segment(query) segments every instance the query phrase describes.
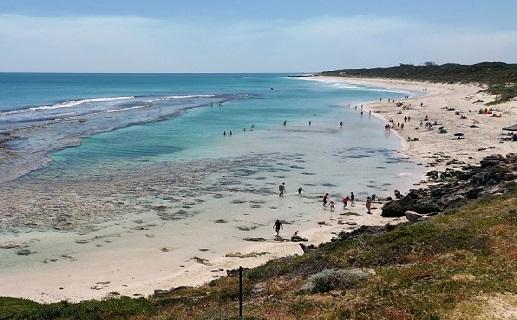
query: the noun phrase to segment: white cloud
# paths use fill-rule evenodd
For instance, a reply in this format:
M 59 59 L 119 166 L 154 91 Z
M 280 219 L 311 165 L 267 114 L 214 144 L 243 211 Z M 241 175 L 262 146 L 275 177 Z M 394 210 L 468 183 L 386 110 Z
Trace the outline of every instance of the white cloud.
M 126 16 L 70 17 L 36 17 L 13 15 L 0 15 L 0 71 L 162 72 L 196 72 L 313 71 L 343 67 L 383 66 L 406 62 L 419 63 L 430 59 L 439 63 L 452 62 L 471 63 L 486 60 L 512 61 L 517 55 L 517 30 L 498 31 L 476 30 L 456 30 L 398 18 L 386 18 L 367 16 L 339 17 L 327 17 L 294 21 L 213 22 L 172 21 Z

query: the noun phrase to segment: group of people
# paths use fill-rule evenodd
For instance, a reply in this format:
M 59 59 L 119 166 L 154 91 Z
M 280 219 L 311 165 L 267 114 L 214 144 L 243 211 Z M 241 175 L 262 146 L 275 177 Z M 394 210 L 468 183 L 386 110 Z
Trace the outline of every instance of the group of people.
M 330 199 L 329 193 L 325 193 L 325 194 L 322 198 L 322 204 L 324 208 L 329 207 L 332 212 L 335 210 L 335 206 L 336 204 L 334 200 Z M 352 191 L 349 196 L 348 194 L 342 198 L 341 201 L 343 205 L 343 209 L 347 208 L 349 202 L 352 207 L 354 205 L 355 197 L 354 193 Z M 367 213 L 371 215 L 371 208 L 372 202 L 376 200 L 376 196 L 374 193 L 372 196 L 368 196 L 366 202 Z M 286 193 L 286 187 L 285 182 L 281 182 L 278 187 L 279 193 L 279 197 L 285 197 Z M 300 187 L 297 191 L 298 195 L 301 195 L 304 189 Z
M 234 133 L 230 130 L 227 134 L 226 130 L 224 131 L 223 132 L 223 136 L 228 136 L 226 135 L 232 136 L 233 134 Z M 253 131 L 254 127 L 254 125 L 251 125 L 250 128 L 251 131 Z M 248 130 L 245 128 L 243 128 L 243 131 L 245 132 Z
M 331 212 L 335 211 L 335 201 L 331 199 L 329 193 L 325 193 L 325 194 L 322 199 L 322 204 L 325 209 L 328 205 Z M 349 201 L 351 206 L 354 206 L 355 196 L 353 192 L 351 192 L 350 195 L 347 195 L 342 198 L 341 201 L 343 205 L 343 209 L 347 208 Z M 368 196 L 365 204 L 367 211 L 368 215 L 369 214 L 373 213 L 371 211 L 372 202 L 376 200 L 376 196 L 374 193 L 372 196 Z

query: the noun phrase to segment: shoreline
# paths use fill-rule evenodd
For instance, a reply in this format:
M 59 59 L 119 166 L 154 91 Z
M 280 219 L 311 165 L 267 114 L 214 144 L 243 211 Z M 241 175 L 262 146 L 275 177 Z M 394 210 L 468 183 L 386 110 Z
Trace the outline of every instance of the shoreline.
M 428 171 L 435 169 L 442 170 L 449 168 L 461 169 L 461 165 L 478 163 L 485 156 L 496 153 L 505 155 L 514 151 L 516 146 L 511 141 L 503 142 L 499 141 L 502 128 L 517 123 L 517 100 L 512 100 L 491 107 L 487 107 L 483 104 L 492 101 L 495 97 L 482 92 L 482 87 L 471 84 L 447 84 L 374 78 L 334 77 L 328 76 L 314 76 L 318 81 L 339 82 L 356 85 L 384 87 L 390 89 L 406 89 L 424 94 L 409 96 L 409 98 L 395 100 L 405 106 L 412 105 L 407 109 L 397 107 L 395 103 L 385 101 L 370 101 L 362 103 L 366 110 L 372 110 L 372 115 L 378 116 L 388 123 L 391 118 L 395 124 L 392 131 L 400 136 L 406 148 L 407 154 L 424 164 Z M 426 130 L 425 126 L 420 126 L 420 120 L 424 120 L 426 114 L 430 122 L 438 122 L 431 130 Z M 495 117 L 490 114 L 478 114 L 479 108 L 492 108 L 495 115 L 500 113 L 501 117 Z M 405 123 L 404 130 L 397 127 L 396 123 L 404 123 L 404 116 L 411 116 L 411 121 Z M 442 135 L 437 132 L 439 126 L 444 126 L 448 133 Z M 454 133 L 464 133 L 463 139 L 456 139 Z M 449 155 L 450 150 L 460 151 L 453 156 Z M 454 158 L 456 163 L 451 163 L 445 159 Z M 407 137 L 419 139 L 409 141 Z M 448 111 L 445 107 L 453 108 Z M 422 102 L 424 107 L 419 107 Z
M 288 219 L 280 236 L 289 239 L 297 229 L 301 236 L 310 240 L 307 244 L 317 245 L 329 241 L 338 233 L 344 230 L 352 231 L 363 225 L 377 226 L 404 221 L 400 218 L 384 218 L 379 216 L 380 204 L 374 204 L 373 214 L 367 216 L 363 201 L 365 196 L 356 193 L 358 197 L 355 207 L 344 210 L 336 197 L 336 212 L 330 215 L 329 210 L 322 210 L 319 198 L 321 190 L 336 191 L 341 190 L 336 186 L 321 187 L 317 184 L 312 187 L 307 186 L 307 194 L 298 198 L 293 189 L 285 199 L 280 199 L 273 193 L 260 209 L 246 209 L 247 205 L 239 205 L 236 210 L 244 211 L 244 215 L 220 216 L 221 202 L 209 202 L 195 206 L 204 213 L 196 215 L 196 220 L 210 221 L 200 228 L 198 222 L 192 221 L 196 228 L 187 228 L 185 235 L 181 232 L 181 226 L 190 224 L 188 220 L 176 222 L 179 227 L 161 225 L 147 219 L 143 224 L 127 225 L 128 229 L 121 229 L 116 226 L 104 232 L 94 232 L 78 237 L 65 234 L 58 235 L 62 241 L 73 242 L 74 249 L 85 248 L 85 253 L 59 252 L 51 255 L 39 250 L 37 242 L 31 243 L 33 236 L 28 234 L 22 236 L 35 254 L 23 259 L 32 259 L 34 264 L 29 270 L 25 267 L 9 274 L 6 270 L 2 292 L 6 295 L 28 298 L 42 302 L 52 302 L 64 300 L 77 301 L 94 298 L 101 299 L 113 292 L 134 297 L 147 296 L 158 290 L 167 290 L 172 287 L 200 285 L 225 275 L 227 270 L 232 270 L 239 266 L 254 267 L 273 259 L 303 253 L 299 243 L 287 241 L 275 241 L 274 233 L 268 221 L 274 218 Z M 333 119 L 317 124 L 311 128 L 293 126 L 286 129 L 281 127 L 266 133 L 264 139 L 268 140 L 282 132 L 289 137 L 303 137 L 305 142 L 307 133 L 315 139 L 329 139 L 338 143 L 339 131 L 328 126 L 334 126 Z M 298 179 L 287 181 L 291 187 L 304 182 L 335 182 L 327 179 L 328 171 L 321 171 L 322 176 L 299 175 Z M 412 177 L 401 176 L 392 181 L 393 185 L 384 188 L 391 196 L 393 187 L 403 190 L 411 188 Z M 339 164 L 339 158 L 364 154 L 361 150 L 349 150 L 340 155 L 325 155 L 325 161 L 333 162 L 332 167 Z M 246 200 L 249 204 L 258 203 L 263 200 L 257 195 L 249 197 L 242 194 L 234 196 L 225 194 L 225 201 Z M 221 243 L 210 243 L 213 236 L 200 236 L 212 232 L 215 227 L 219 232 L 228 234 Z M 95 200 L 97 190 L 112 190 L 103 184 L 91 184 L 87 191 Z M 399 147 L 385 155 L 387 161 L 402 157 Z M 298 162 L 295 157 L 264 159 L 267 163 L 289 160 L 292 165 Z M 120 241 L 109 236 L 119 234 L 124 236 L 126 232 L 132 233 L 133 239 Z M 242 241 L 241 237 L 266 237 L 265 241 L 259 242 Z M 353 167 L 369 159 L 349 158 L 349 165 Z M 404 174 L 405 170 L 393 171 L 400 166 L 391 165 L 390 176 L 397 177 L 397 172 Z M 29 287 L 19 287 L 18 282 L 29 280 L 37 285 Z M 249 138 L 238 139 L 238 134 L 232 143 L 250 144 Z M 141 220 L 142 216 L 130 214 L 123 219 L 131 221 Z M 381 122 L 374 118 L 367 128 L 381 126 Z M 217 218 L 224 218 L 228 223 L 214 225 L 212 221 Z M 164 169 L 163 173 L 149 173 L 158 176 L 169 176 L 169 171 Z M 239 226 L 252 227 L 250 231 L 238 231 Z M 144 187 L 145 183 L 133 184 L 131 189 Z M 365 191 L 364 186 L 359 187 L 359 182 L 354 191 Z M 129 191 L 118 189 L 110 193 L 124 193 Z M 317 157 L 311 156 L 307 159 L 312 163 Z M 293 170 L 312 171 L 301 167 Z M 365 176 L 361 185 L 371 178 Z M 95 202 L 105 202 L 102 196 Z M 95 250 L 95 246 L 103 246 L 103 249 Z M 339 171 L 330 170 L 333 176 Z M 122 205 L 128 208 L 133 202 Z M 392 138 L 390 146 L 398 139 Z M 347 131 L 341 131 L 343 135 L 348 136 Z M 276 206 L 278 210 L 272 210 L 271 205 Z M 279 174 L 285 170 L 280 167 Z M 161 210 L 168 212 L 167 208 Z
M 131 287 L 101 285 L 106 282 L 114 282 L 112 278 L 100 279 L 98 287 L 87 295 L 88 298 L 95 298 L 99 299 L 107 296 L 114 291 L 121 295 L 140 296 L 147 296 L 158 290 L 166 290 L 172 287 L 201 285 L 214 279 L 225 275 L 226 270 L 232 270 L 241 265 L 248 268 L 258 266 L 270 260 L 286 256 L 302 254 L 302 249 L 297 242 L 276 242 L 272 239 L 262 242 L 250 242 L 243 246 L 232 248 L 240 250 L 226 253 L 235 255 L 234 257 L 222 256 L 215 257 L 208 262 L 203 258 L 185 263 L 185 267 L 172 274 L 159 275 L 131 283 Z M 303 230 L 300 234 L 311 241 L 304 243 L 317 245 L 330 241 L 334 235 L 342 231 L 351 231 L 362 225 L 384 225 L 388 223 L 396 223 L 405 221 L 405 218 L 382 218 L 379 213 L 381 204 L 376 204 L 373 215 L 365 215 L 364 202 L 358 202 L 353 210 L 347 210 L 341 218 L 337 213 L 341 211 L 341 204 L 337 203 L 336 214 L 332 217 L 328 216 L 328 212 L 321 212 L 320 217 L 325 215 L 324 224 Z M 418 152 L 429 152 L 429 140 L 422 140 L 420 144 L 416 145 L 407 142 L 403 137 L 402 133 L 408 133 L 397 130 L 392 133 L 397 134 L 401 141 L 402 153 L 408 154 L 412 158 L 426 162 L 426 172 L 432 170 L 437 165 L 429 165 L 436 161 L 424 157 L 420 158 Z M 372 115 L 387 120 L 392 117 L 399 117 L 398 110 L 393 104 L 371 102 L 362 102 L 366 110 L 372 109 Z M 45 295 L 23 294 L 24 297 L 43 302 L 52 302 L 62 300 L 62 295 L 49 293 Z M 370 81 L 374 85 L 379 85 L 378 80 L 338 79 L 332 81 L 359 81 L 363 85 L 369 85 Z M 64 293 L 69 301 L 76 301 L 85 300 L 84 295 L 74 296 L 65 291 Z M 403 101 L 420 101 L 434 94 L 434 87 L 428 95 L 420 97 L 412 97 Z M 283 232 L 283 236 L 289 237 L 295 229 Z M 57 280 L 50 278 L 45 288 L 49 286 Z M 38 272 L 33 272 L 30 277 L 38 278 Z M 422 83 L 413 82 L 412 86 L 422 86 Z M 469 163 L 475 162 L 474 158 L 470 159 Z M 312 220 L 313 225 L 319 220 Z M 396 185 L 389 188 L 399 188 Z M 397 83 L 392 86 L 401 86 Z M 378 130 L 384 130 L 381 126 Z

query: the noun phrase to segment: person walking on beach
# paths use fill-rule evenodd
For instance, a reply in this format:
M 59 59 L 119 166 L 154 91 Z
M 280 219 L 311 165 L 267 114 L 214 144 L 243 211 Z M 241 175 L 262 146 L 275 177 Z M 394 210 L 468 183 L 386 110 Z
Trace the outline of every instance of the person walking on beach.
M 371 209 L 372 201 L 370 197 L 367 197 L 366 204 L 367 212 L 368 214 L 372 214 L 371 211 Z
M 351 192 L 350 197 L 350 201 L 352 207 L 354 204 L 355 196 L 353 192 Z
M 326 207 L 328 201 L 328 197 L 329 195 L 330 194 L 326 193 L 323 198 L 322 201 L 323 207 Z
M 274 229 L 277 235 L 278 238 L 279 234 L 279 233 L 282 228 L 283 230 L 283 226 L 281 222 L 277 219 L 274 224 Z
M 279 186 L 279 196 L 281 197 L 285 196 L 285 182 L 282 182 Z
M 343 197 L 342 200 L 343 205 L 343 209 L 346 209 L 348 202 L 350 199 L 347 195 L 346 197 Z

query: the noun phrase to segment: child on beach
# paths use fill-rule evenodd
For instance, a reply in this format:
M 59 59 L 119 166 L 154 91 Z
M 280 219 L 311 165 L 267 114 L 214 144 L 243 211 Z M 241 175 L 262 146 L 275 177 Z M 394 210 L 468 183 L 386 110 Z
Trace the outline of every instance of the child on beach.
M 283 226 L 281 222 L 278 219 L 275 221 L 274 228 L 276 232 L 277 236 L 279 236 L 279 233 L 282 228 L 283 230 Z
M 335 208 L 335 202 L 332 200 L 330 200 L 330 211 L 333 212 L 334 212 Z

